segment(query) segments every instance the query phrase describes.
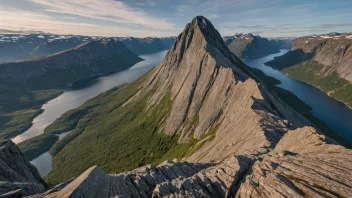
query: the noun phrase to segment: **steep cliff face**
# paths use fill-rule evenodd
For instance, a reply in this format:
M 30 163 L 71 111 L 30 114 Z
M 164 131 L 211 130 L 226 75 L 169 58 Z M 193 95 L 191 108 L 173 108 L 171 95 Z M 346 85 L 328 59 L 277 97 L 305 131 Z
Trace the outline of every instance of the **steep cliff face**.
M 14 143 L 10 140 L 0 140 L 0 197 L 16 197 L 27 196 L 33 194 L 37 194 L 45 191 L 45 187 L 46 185 L 44 181 L 40 176 L 36 168 L 32 165 L 29 162 Z
M 236 34 L 233 36 L 228 36 L 223 38 L 226 45 L 228 46 L 229 50 L 237 56 L 241 58 L 247 59 L 250 58 L 255 58 L 275 53 L 278 53 L 281 48 L 281 43 L 280 43 L 276 41 L 271 41 L 265 38 L 248 33 L 249 34 Z
M 121 196 L 144 197 L 268 197 L 341 196 L 350 197 L 352 190 L 350 177 L 351 173 L 351 152 L 336 143 L 311 127 L 303 127 L 311 124 L 267 90 L 265 86 L 238 58 L 229 51 L 218 32 L 206 18 L 198 16 L 184 29 L 160 64 L 135 82 L 114 89 L 90 100 L 79 108 L 66 113 L 51 126 L 49 130 L 76 129 L 73 136 L 65 139 L 65 143 L 56 149 L 53 164 L 53 171 L 46 177 L 50 182 L 58 183 L 77 175 L 76 180 L 69 180 L 42 194 L 33 197 L 108 197 Z M 123 173 L 106 175 L 100 168 L 91 165 L 97 164 L 109 173 L 117 170 Z M 174 160 L 165 162 L 157 166 L 143 166 L 150 163 L 156 164 L 165 159 Z M 123 172 L 134 168 L 141 167 L 134 170 Z
M 229 51 L 218 32 L 208 20 L 203 17 L 196 17 L 184 30 L 179 36 L 161 63 L 145 76 L 133 83 L 112 91 L 103 96 L 94 98 L 81 107 L 66 113 L 49 128 L 54 131 L 77 129 L 80 135 L 68 141 L 67 145 L 56 154 L 53 161 L 53 170 L 47 177 L 53 184 L 81 173 L 83 168 L 88 168 L 99 158 L 102 166 L 110 172 L 127 170 L 148 163 L 156 163 L 163 159 L 184 158 L 193 162 L 221 162 L 231 155 L 235 154 L 255 154 L 260 155 L 269 151 L 289 129 L 310 124 L 307 121 L 270 93 L 236 56 Z M 72 165 L 75 156 L 87 156 L 76 165 Z M 132 155 L 122 151 L 126 147 L 139 150 Z M 119 150 L 119 152 L 109 152 L 110 149 Z M 90 126 L 80 124 L 88 121 Z M 107 156 L 101 156 L 99 152 L 104 152 Z M 96 136 L 96 131 L 101 131 L 100 135 Z M 130 162 L 130 166 L 123 161 Z M 64 123 L 73 123 L 68 125 Z
M 347 33 L 343 34 L 331 33 L 333 34 L 321 35 L 317 36 L 317 35 L 299 38 L 289 52 L 280 57 L 275 58 L 274 60 L 267 63 L 266 64 L 275 68 L 280 69 L 285 73 L 294 78 L 311 84 L 318 87 L 332 96 L 352 107 L 352 101 L 351 94 L 352 86 L 351 84 L 352 80 L 352 34 Z
M 222 160 L 232 152 L 241 152 L 256 144 L 255 148 L 251 148 L 259 152 L 265 152 L 267 146 L 270 146 L 278 140 L 288 128 L 283 119 L 278 116 L 279 112 L 288 117 L 297 125 L 303 125 L 304 121 L 297 119 L 298 115 L 288 109 L 282 108 L 282 104 L 271 96 L 266 90 L 255 81 L 254 75 L 250 73 L 240 60 L 231 53 L 225 45 L 220 35 L 208 20 L 197 16 L 185 29 L 180 35 L 164 59 L 139 91 L 130 101 L 136 100 L 145 94 L 153 90 L 153 94 L 150 98 L 148 105 L 152 106 L 158 103 L 166 94 L 170 94 L 172 105 L 169 117 L 165 119 L 161 132 L 169 135 L 180 134 L 179 142 L 187 142 L 193 139 L 199 140 L 205 138 L 203 141 L 207 142 L 206 138 L 211 132 L 216 133 L 214 140 L 207 144 L 189 159 L 200 161 Z M 271 126 L 266 128 L 265 123 Z M 218 144 L 220 140 L 222 145 Z

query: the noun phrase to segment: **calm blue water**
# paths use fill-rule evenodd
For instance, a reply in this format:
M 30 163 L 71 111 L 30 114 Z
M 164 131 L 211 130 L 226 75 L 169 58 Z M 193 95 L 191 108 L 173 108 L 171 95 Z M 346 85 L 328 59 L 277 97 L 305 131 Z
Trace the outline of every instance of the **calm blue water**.
M 25 132 L 11 140 L 16 144 L 31 138 L 39 135 L 43 133 L 45 128 L 52 123 L 64 113 L 67 111 L 78 107 L 82 104 L 89 99 L 94 97 L 112 88 L 122 84 L 132 82 L 147 71 L 152 67 L 158 65 L 167 52 L 167 50 L 156 53 L 145 55 L 139 56 L 145 60 L 140 62 L 129 69 L 109 75 L 97 78 L 85 83 L 90 85 L 89 86 L 85 86 L 81 89 L 66 90 L 63 94 L 43 105 L 44 112 L 35 118 L 32 123 L 33 123 L 32 127 Z
M 63 94 L 43 105 L 44 112 L 38 116 L 33 120 L 33 124 L 31 128 L 22 134 L 12 139 L 16 143 L 18 143 L 39 135 L 43 133 L 45 128 L 52 123 L 64 113 L 67 111 L 78 107 L 86 101 L 112 88 L 122 84 L 132 82 L 151 68 L 159 64 L 167 52 L 167 50 L 161 52 L 139 56 L 145 60 L 138 63 L 129 69 L 109 75 L 100 77 L 84 83 L 88 84 L 80 89 L 67 90 Z M 52 169 L 52 156 L 47 152 L 30 162 L 36 167 L 42 177 L 46 176 Z M 59 135 L 60 140 L 72 131 L 67 132 Z
M 293 79 L 287 76 L 279 71 L 272 68 L 268 66 L 264 65 L 264 63 L 271 60 L 275 57 L 285 54 L 289 50 L 282 50 L 280 53 L 274 54 L 264 57 L 256 59 L 250 60 L 246 60 L 245 63 L 249 66 L 258 69 L 262 71 L 267 75 L 275 78 L 283 82 L 277 86 L 290 91 L 307 104 L 312 107 L 312 113 L 317 117 L 326 123 L 329 127 L 337 132 L 343 137 L 351 142 L 352 142 L 352 110 L 350 109 L 344 104 L 330 97 L 325 93 L 318 89 L 310 85 Z

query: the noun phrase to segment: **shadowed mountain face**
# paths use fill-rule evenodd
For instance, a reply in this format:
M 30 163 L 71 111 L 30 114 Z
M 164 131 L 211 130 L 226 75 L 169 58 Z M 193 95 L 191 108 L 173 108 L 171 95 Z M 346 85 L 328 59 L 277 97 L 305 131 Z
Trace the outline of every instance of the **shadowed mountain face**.
M 333 34 L 319 35 L 315 35 L 306 37 L 302 37 L 298 39 L 289 52 L 280 57 L 278 57 L 266 64 L 274 68 L 282 70 L 284 73 L 298 80 L 303 81 L 318 87 L 333 97 L 345 103 L 350 107 L 352 107 L 352 99 L 351 95 L 352 87 L 351 83 L 352 81 L 352 50 L 351 46 L 352 42 L 352 34 L 348 33 L 343 34 L 331 33 Z
M 96 75 L 100 75 L 123 70 L 128 68 L 143 59 L 132 53 L 122 42 L 111 39 L 101 39 L 103 40 L 87 42 L 71 49 L 39 58 L 9 63 L 0 63 L 0 137 L 5 138 L 10 138 L 19 134 L 29 128 L 33 118 L 40 113 L 40 108 L 42 104 L 62 93 L 62 90 L 78 80 Z
M 91 41 L 96 39 L 90 37 L 80 36 L 64 35 L 42 34 L 5 34 L 0 36 L 0 62 L 9 62 L 26 59 L 33 58 L 50 54 L 69 49 L 86 42 Z
M 10 62 L 34 58 L 51 54 L 73 48 L 81 44 L 92 41 L 96 41 L 101 39 L 104 37 L 97 37 L 73 35 L 38 34 L 0 34 L 0 63 L 6 62 Z M 159 38 L 153 37 L 142 38 L 126 37 L 111 37 L 110 39 L 120 40 L 134 53 L 140 55 L 153 53 L 169 49 L 175 40 L 175 37 L 163 37 Z
M 287 47 L 287 45 L 290 45 L 290 42 L 286 40 L 269 40 L 265 38 L 248 33 L 249 34 L 236 34 L 233 36 L 227 36 L 223 38 L 226 45 L 232 53 L 233 53 L 237 56 L 244 59 L 256 58 L 260 57 L 279 52 L 280 49 Z
M 349 168 L 352 164 L 350 151 L 339 145 L 311 127 L 303 127 L 311 124 L 267 90 L 264 84 L 228 49 L 219 33 L 205 17 L 198 16 L 189 23 L 178 37 L 161 63 L 146 74 L 132 83 L 115 88 L 88 101 L 79 108 L 69 111 L 47 128 L 50 131 L 63 132 L 75 128 L 74 135 L 63 139 L 59 147 L 55 147 L 53 170 L 46 178 L 50 184 L 64 183 L 42 194 L 33 197 L 107 197 L 121 196 L 144 197 L 277 197 L 334 196 L 339 195 L 349 197 L 352 192 L 350 177 L 352 173 Z M 106 175 L 96 164 L 109 173 L 121 173 Z M 161 164 L 157 166 L 144 166 L 148 164 Z M 76 180 L 67 180 L 75 176 Z
M 0 80 L 5 83 L 20 84 L 26 84 L 26 86 L 43 87 L 48 87 L 52 88 L 65 86 L 67 84 L 76 80 L 96 74 L 101 74 L 125 69 L 140 60 L 137 56 L 126 48 L 121 42 L 110 39 L 104 39 L 99 41 L 92 41 L 68 50 L 35 59 L 21 61 L 10 63 L 6 63 L 0 64 Z M 117 63 L 122 63 L 118 68 Z M 45 84 L 43 80 L 47 80 Z
M 126 45 L 128 49 L 135 53 L 139 55 L 142 54 L 149 54 L 169 49 L 175 40 L 175 37 L 154 38 L 150 37 L 144 38 L 139 38 L 129 37 L 127 38 L 122 38 L 118 40 L 120 40 Z

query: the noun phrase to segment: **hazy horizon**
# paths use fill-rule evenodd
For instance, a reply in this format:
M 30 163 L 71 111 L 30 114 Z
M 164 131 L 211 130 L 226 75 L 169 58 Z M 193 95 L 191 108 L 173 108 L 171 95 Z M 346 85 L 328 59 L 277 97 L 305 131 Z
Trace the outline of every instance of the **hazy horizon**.
M 210 0 L 196 0 L 191 2 L 168 0 L 150 0 L 144 1 L 136 0 L 128 1 L 104 0 L 100 1 L 88 0 L 73 1 L 65 0 L 58 1 L 46 0 L 28 0 L 22 1 L 0 0 L 0 33 L 39 32 L 58 34 L 65 34 L 95 36 L 115 36 L 152 37 L 177 36 L 191 19 L 198 15 L 205 16 L 210 20 L 223 36 L 229 36 L 238 33 L 251 33 L 265 37 L 296 37 L 334 32 L 352 32 L 352 23 L 348 20 L 352 15 L 352 0 L 346 0 L 335 2 L 324 0 L 318 2 L 314 0 L 292 2 L 284 0 L 251 0 L 245 1 L 235 0 L 231 1 L 221 0 L 216 1 Z

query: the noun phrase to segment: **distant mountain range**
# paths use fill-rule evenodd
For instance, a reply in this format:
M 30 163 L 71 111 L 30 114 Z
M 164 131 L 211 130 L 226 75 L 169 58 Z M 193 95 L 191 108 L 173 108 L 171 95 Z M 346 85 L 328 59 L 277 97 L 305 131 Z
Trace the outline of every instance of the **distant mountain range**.
M 140 54 L 148 54 L 153 53 L 164 50 L 169 49 L 173 43 L 175 41 L 176 37 L 168 37 L 158 38 L 154 37 L 140 38 L 129 37 L 125 38 L 120 38 L 119 40 L 123 42 L 131 51 L 139 55 Z
M 43 34 L 0 34 L 0 62 L 10 62 L 27 59 L 33 58 L 50 54 L 69 49 L 86 42 L 97 40 L 104 38 L 105 37 L 95 37 L 75 35 L 65 35 Z M 175 39 L 175 37 L 164 37 L 160 38 L 152 37 L 145 38 L 121 37 L 111 37 L 110 39 L 120 40 L 133 52 L 139 55 L 142 54 L 154 53 L 159 51 L 168 49 L 171 46 Z
M 293 78 L 303 81 L 318 87 L 330 95 L 352 107 L 352 37 L 352 33 L 338 33 L 334 32 L 329 34 L 315 35 L 302 37 L 297 40 L 289 52 L 280 57 L 278 57 L 266 64 L 282 71 Z
M 98 39 L 97 37 L 76 36 L 68 35 L 37 34 L 4 34 L 0 36 L 0 62 L 10 62 L 27 59 L 50 54 L 69 49 L 74 47 L 82 43 Z
M 294 40 L 290 38 L 283 38 L 269 39 L 254 35 L 250 33 L 239 33 L 241 34 L 236 34 L 232 36 L 227 36 L 223 37 L 225 43 L 228 47 L 232 53 L 241 58 L 245 59 L 256 58 L 279 52 L 280 49 L 286 48 L 290 48 Z

